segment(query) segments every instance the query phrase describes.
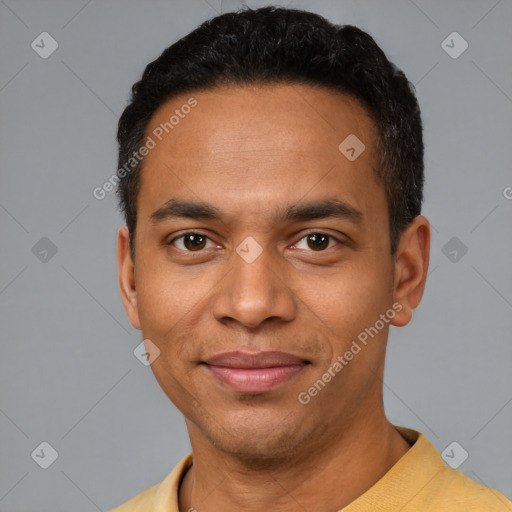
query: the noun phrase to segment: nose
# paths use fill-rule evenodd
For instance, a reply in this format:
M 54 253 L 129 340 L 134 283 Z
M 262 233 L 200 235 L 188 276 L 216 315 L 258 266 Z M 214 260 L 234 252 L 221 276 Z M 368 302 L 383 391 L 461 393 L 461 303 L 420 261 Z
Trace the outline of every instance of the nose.
M 230 259 L 231 268 L 227 275 L 219 284 L 220 286 L 213 298 L 213 314 L 218 321 L 223 323 L 236 322 L 247 328 L 254 329 L 266 322 L 275 321 L 288 322 L 295 318 L 297 307 L 296 297 L 286 280 L 286 272 L 283 268 L 283 262 L 279 261 L 279 256 L 272 254 L 270 250 L 264 248 L 257 258 L 252 261 L 241 256 L 234 251 Z

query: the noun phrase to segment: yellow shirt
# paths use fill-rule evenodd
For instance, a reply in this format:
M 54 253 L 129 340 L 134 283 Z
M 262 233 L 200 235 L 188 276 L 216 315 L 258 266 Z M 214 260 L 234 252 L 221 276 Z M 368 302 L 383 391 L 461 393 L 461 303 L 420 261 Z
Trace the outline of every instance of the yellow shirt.
M 434 446 L 419 432 L 401 427 L 396 427 L 410 443 L 414 443 L 411 447 L 383 477 L 362 495 L 339 512 L 501 512 L 512 512 L 512 501 L 496 491 L 474 481 L 459 471 L 447 466 Z M 144 491 L 110 512 L 179 512 L 178 503 L 178 489 L 182 478 L 192 463 L 193 457 L 191 452 L 172 470 L 162 482 Z

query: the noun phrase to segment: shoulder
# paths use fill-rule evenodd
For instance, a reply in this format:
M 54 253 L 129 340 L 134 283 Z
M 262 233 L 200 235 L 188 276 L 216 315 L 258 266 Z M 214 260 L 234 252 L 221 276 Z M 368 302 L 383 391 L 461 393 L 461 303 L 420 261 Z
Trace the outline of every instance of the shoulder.
M 512 502 L 506 496 L 491 488 L 477 482 L 461 472 L 446 466 L 434 477 L 430 491 L 426 489 L 425 499 L 438 504 L 439 511 L 464 512 L 508 512 L 512 512 Z
M 395 426 L 411 447 L 381 479 L 356 500 L 343 509 L 343 512 L 365 512 L 369 510 L 378 510 L 384 512 L 451 512 L 512 512 L 512 502 L 502 494 L 495 490 L 477 482 L 458 470 L 448 465 L 437 450 L 422 433 L 407 428 Z
M 112 512 L 178 512 L 178 496 L 179 486 L 184 475 L 192 464 L 194 456 L 190 453 L 183 458 L 161 482 L 143 491 L 117 507 L 108 511 Z
M 503 512 L 512 512 L 512 502 L 507 497 L 495 490 L 474 480 L 460 471 L 447 465 L 437 450 L 421 433 L 398 426 L 399 431 L 414 444 L 402 462 L 402 477 L 408 479 L 412 485 L 409 504 L 404 510 L 424 510 L 433 510 L 441 512 Z
M 110 510 L 109 512 L 146 512 L 153 509 L 158 487 L 162 484 L 156 484 L 137 495 L 133 497 L 124 503 L 115 508 Z

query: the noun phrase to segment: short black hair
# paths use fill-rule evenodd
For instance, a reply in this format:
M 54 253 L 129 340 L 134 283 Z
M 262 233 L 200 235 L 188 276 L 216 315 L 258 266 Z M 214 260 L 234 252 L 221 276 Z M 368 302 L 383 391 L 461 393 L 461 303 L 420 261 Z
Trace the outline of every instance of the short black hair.
M 377 157 L 376 174 L 385 189 L 389 216 L 391 255 L 395 254 L 401 233 L 421 211 L 424 176 L 422 126 L 420 110 L 412 86 L 403 72 L 387 59 L 384 53 L 369 34 L 352 25 L 335 25 L 319 15 L 307 11 L 270 6 L 253 10 L 248 8 L 236 12 L 222 14 L 207 21 L 169 47 L 155 60 L 147 65 L 141 79 L 133 85 L 130 102 L 119 119 L 117 139 L 119 146 L 117 175 L 119 179 L 117 194 L 130 234 L 130 250 L 133 261 L 135 256 L 134 243 L 137 218 L 137 199 L 140 186 L 141 162 L 132 159 L 144 143 L 146 128 L 157 109 L 168 100 L 180 94 L 234 85 L 299 84 L 324 87 L 347 94 L 359 101 L 369 114 L 377 129 Z

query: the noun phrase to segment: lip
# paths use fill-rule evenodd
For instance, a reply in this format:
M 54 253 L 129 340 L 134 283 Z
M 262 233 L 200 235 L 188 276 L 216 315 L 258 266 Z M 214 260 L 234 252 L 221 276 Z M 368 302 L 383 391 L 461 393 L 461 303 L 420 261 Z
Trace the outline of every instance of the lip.
M 289 380 L 299 373 L 310 363 L 290 354 L 275 351 L 269 352 L 249 353 L 237 351 L 219 354 L 209 359 L 204 363 L 213 376 L 236 391 L 242 393 L 260 393 L 268 391 Z

